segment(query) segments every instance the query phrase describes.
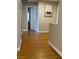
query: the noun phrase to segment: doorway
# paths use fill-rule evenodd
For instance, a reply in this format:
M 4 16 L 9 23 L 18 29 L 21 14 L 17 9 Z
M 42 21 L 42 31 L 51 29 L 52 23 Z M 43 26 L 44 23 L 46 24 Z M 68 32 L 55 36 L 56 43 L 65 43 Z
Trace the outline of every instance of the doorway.
M 30 18 L 31 13 L 30 12 L 31 8 L 29 6 L 28 11 L 28 31 L 31 31 L 31 16 Z
M 37 27 L 38 29 L 37 24 L 38 26 L 37 21 L 37 11 L 35 6 L 28 6 L 27 18 L 28 22 L 28 31 L 37 31 Z

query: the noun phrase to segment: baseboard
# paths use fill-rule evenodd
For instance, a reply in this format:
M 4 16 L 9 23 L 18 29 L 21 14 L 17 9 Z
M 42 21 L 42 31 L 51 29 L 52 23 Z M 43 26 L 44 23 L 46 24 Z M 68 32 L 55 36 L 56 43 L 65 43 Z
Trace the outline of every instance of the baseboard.
M 62 53 L 52 44 L 50 44 L 52 43 L 48 41 L 48 44 L 59 54 L 62 58 Z
M 26 30 L 22 29 L 22 32 L 29 31 L 27 30 Z
M 21 32 L 21 35 L 23 35 L 23 32 Z
M 20 41 L 20 46 L 17 48 L 17 52 L 20 51 L 21 47 L 22 39 L 22 37 Z
M 48 32 L 50 31 L 37 31 L 40 33 Z
M 17 52 L 21 51 L 20 50 L 20 45 L 17 49 Z

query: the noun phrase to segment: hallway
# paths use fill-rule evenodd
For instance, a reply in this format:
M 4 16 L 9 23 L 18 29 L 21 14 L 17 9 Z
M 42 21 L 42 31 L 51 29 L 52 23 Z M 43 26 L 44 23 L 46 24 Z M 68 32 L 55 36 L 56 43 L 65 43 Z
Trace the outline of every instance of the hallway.
M 22 42 L 21 49 L 18 53 L 17 59 L 61 59 L 61 57 L 52 49 L 51 48 L 48 44 L 48 33 L 40 33 L 34 32 L 30 31 L 32 32 L 24 32 L 22 36 Z

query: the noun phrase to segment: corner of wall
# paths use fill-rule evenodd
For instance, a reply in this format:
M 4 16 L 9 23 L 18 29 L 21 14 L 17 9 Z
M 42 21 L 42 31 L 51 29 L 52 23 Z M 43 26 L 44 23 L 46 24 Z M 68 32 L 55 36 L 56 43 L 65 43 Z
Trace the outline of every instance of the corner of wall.
M 62 57 L 62 53 L 53 45 L 49 40 L 48 43 L 52 48 L 53 49 Z
M 20 51 L 22 42 L 22 37 L 20 40 L 20 44 L 18 48 L 17 47 L 17 52 L 19 52 Z

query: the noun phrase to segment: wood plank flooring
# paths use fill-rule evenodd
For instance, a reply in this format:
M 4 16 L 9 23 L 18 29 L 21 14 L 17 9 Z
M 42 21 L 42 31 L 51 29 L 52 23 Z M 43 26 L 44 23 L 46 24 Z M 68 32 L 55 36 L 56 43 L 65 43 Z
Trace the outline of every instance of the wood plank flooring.
M 34 32 L 30 31 L 32 32 L 24 32 L 22 36 L 22 42 L 21 49 L 17 54 L 17 59 L 61 59 L 61 57 L 52 49 L 51 48 L 48 44 L 48 33 L 38 33 Z

